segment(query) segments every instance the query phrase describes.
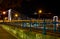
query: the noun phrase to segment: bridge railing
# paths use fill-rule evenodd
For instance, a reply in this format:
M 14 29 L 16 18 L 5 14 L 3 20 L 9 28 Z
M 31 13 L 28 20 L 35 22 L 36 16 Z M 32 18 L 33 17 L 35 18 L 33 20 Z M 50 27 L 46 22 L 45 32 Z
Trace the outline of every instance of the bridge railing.
M 42 20 L 13 20 L 9 22 L 7 22 L 7 24 L 12 25 L 16 26 L 14 25 L 18 26 L 16 25 L 23 27 L 21 28 L 29 27 L 31 31 L 31 29 L 32 27 L 38 29 L 42 29 L 45 33 L 47 29 L 48 30 L 54 30 L 52 31 L 57 32 L 57 29 L 60 33 L 60 27 L 59 29 L 60 23 L 60 22 L 58 22 L 51 20 L 44 19 Z M 58 23 L 58 28 L 57 26 Z

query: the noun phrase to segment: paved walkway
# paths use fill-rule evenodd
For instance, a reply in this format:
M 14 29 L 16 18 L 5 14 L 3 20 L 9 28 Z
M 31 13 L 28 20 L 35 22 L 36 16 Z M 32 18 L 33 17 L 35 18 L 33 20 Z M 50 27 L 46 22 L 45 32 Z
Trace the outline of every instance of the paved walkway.
M 6 31 L 1 27 L 1 24 L 0 27 L 0 39 L 18 39 L 16 38 Z

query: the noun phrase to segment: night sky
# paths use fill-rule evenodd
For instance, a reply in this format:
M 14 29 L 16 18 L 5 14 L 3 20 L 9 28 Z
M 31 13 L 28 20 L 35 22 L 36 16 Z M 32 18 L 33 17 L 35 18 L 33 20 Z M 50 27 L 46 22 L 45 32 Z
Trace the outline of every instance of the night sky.
M 39 0 L 32 0 L 34 1 L 30 0 L 32 1 L 23 1 L 21 5 L 23 7 L 21 7 L 24 14 L 29 15 L 27 16 L 32 16 L 37 17 L 35 16 L 34 15 L 33 13 L 38 11 L 40 8 L 43 12 L 44 13 L 49 13 L 49 12 L 55 15 L 59 15 L 58 16 L 60 15 L 59 8 L 60 8 L 59 5 L 59 1 L 54 1 L 56 0 L 52 1 L 50 0 L 46 1 L 46 0 L 45 1 L 41 0 L 43 1 Z
M 59 8 L 60 8 L 59 4 L 60 5 L 60 2 L 57 0 L 56 1 L 54 0 L 53 2 L 52 0 L 45 0 L 45 1 L 44 0 L 19 0 L 22 3 L 18 4 L 18 6 L 17 5 L 13 8 L 19 12 L 25 14 L 26 16 L 29 16 L 29 17 L 38 17 L 38 15 L 34 15 L 34 12 L 38 12 L 39 9 L 41 9 L 43 11 L 43 13 L 49 13 L 49 12 L 52 13 L 52 14 L 57 15 L 59 16 L 60 14 Z M 10 4 L 10 5 L 12 5 Z M 13 3 L 13 2 L 12 2 Z M 13 4 L 14 5 L 14 4 Z M 19 6 L 20 5 L 20 6 Z

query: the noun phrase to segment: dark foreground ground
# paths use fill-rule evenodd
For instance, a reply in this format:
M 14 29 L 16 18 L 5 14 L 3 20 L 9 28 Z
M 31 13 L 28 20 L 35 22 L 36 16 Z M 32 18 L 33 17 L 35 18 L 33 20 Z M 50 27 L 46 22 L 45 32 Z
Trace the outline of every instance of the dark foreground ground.
M 0 39 L 18 39 L 16 38 L 6 31 L 1 27 L 1 24 L 0 27 Z

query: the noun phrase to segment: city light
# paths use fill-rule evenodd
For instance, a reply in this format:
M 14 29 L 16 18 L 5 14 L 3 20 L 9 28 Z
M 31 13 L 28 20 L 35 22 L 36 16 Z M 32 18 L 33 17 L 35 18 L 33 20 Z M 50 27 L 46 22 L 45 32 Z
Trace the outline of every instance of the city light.
M 38 17 L 39 15 L 38 20 L 40 17 L 41 12 L 42 14 L 42 10 L 39 10 L 38 13 Z
M 3 11 L 3 15 L 7 14 L 5 13 L 7 12 Z
M 42 13 L 42 10 L 39 10 L 38 12 L 39 14 Z
M 9 18 L 5 17 L 5 21 L 6 20 Z
M 38 14 L 36 13 L 35 11 L 34 15 Z
M 18 17 L 18 14 L 15 14 L 15 17 Z

